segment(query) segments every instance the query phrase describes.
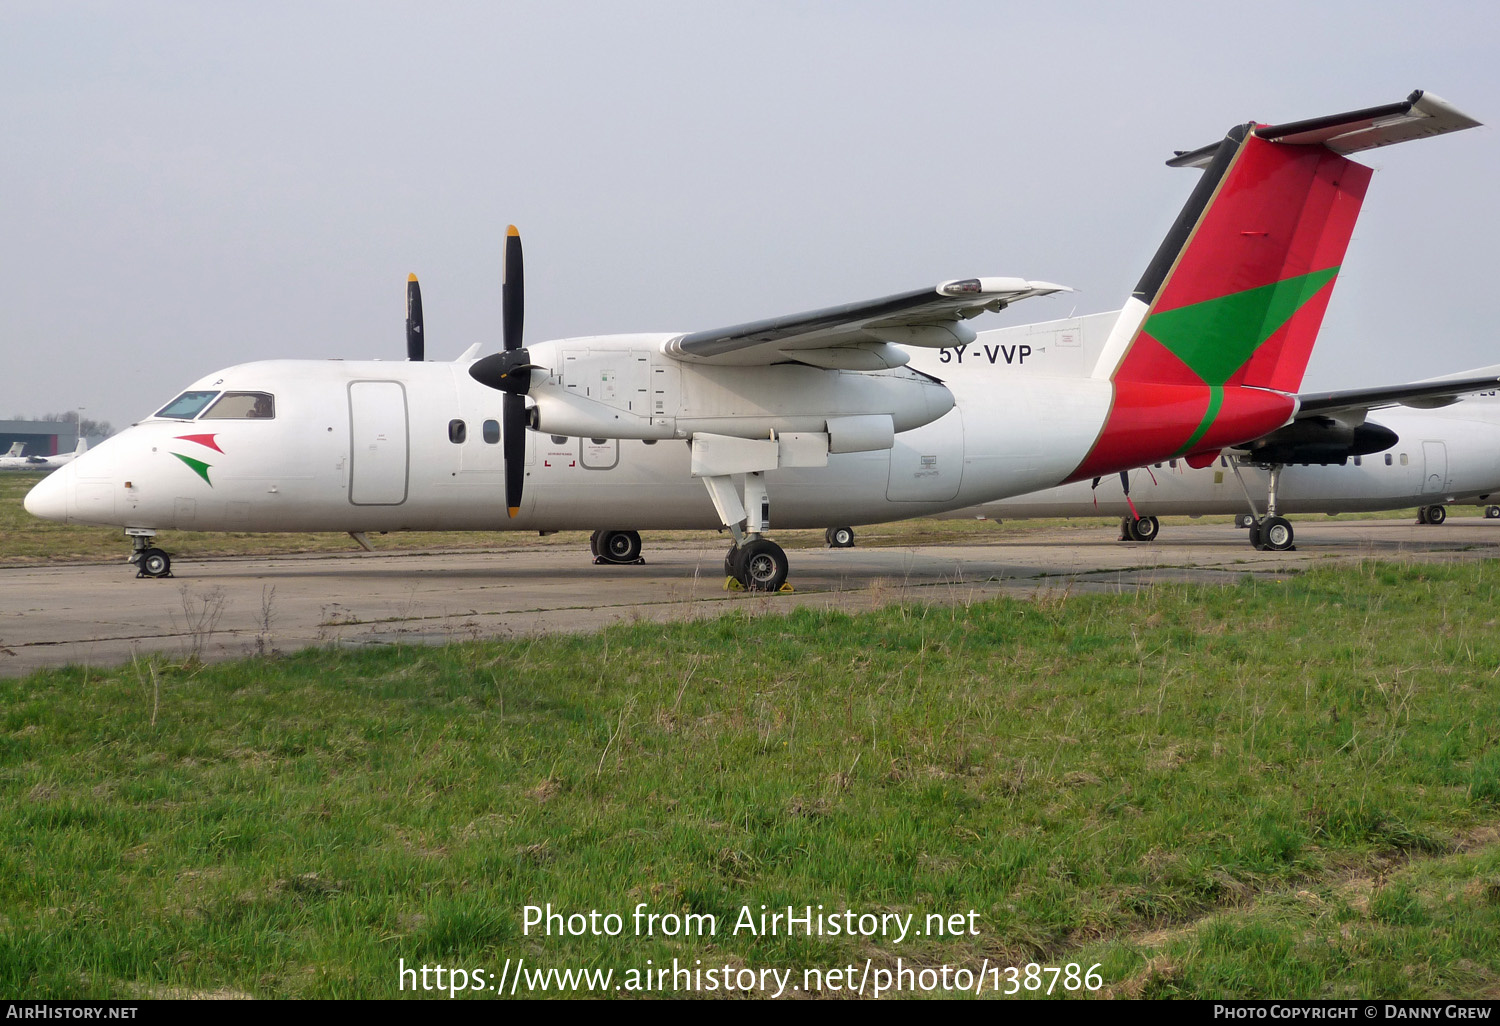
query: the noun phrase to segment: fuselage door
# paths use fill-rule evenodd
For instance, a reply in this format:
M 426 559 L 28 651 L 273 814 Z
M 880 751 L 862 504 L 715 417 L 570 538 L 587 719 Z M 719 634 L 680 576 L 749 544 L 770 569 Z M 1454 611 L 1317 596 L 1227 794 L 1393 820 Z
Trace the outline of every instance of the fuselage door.
M 956 497 L 961 483 L 964 454 L 963 423 L 959 409 L 955 407 L 938 420 L 916 429 L 897 434 L 891 451 L 887 498 L 894 501 L 941 501 Z
M 407 497 L 409 454 L 408 431 L 408 412 L 404 385 L 393 381 L 356 381 L 349 384 L 350 420 L 350 471 L 349 502 L 356 505 L 400 505 Z
M 1437 493 L 1446 491 L 1448 484 L 1448 469 L 1445 443 L 1441 441 L 1423 441 L 1424 475 L 1423 494 Z

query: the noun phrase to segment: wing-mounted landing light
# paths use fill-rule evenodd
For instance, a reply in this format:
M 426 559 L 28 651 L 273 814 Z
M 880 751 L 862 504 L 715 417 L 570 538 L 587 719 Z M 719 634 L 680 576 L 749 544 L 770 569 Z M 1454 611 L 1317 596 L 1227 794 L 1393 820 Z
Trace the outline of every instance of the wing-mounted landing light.
M 420 288 L 416 274 L 409 274 L 407 289 L 407 308 L 406 331 L 408 361 L 420 362 L 425 359 L 425 345 L 423 331 L 423 318 Z
M 505 473 L 506 503 L 509 517 L 519 514 L 524 484 L 525 432 L 527 425 L 525 397 L 530 387 L 532 365 L 529 352 L 522 346 L 524 314 L 524 269 L 521 242 L 517 228 L 512 225 L 508 227 L 504 261 L 502 299 L 502 351 L 479 360 L 470 367 L 469 373 L 477 382 L 503 392 L 502 419 L 502 436 Z

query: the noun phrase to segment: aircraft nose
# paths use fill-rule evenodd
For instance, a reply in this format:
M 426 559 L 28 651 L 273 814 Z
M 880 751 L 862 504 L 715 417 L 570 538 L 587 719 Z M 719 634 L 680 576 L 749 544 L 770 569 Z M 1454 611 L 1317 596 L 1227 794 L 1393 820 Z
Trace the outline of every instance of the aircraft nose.
M 24 509 L 35 517 L 58 521 L 66 521 L 68 513 L 68 498 L 67 478 L 72 466 L 66 466 L 46 476 L 28 492 L 24 499 Z

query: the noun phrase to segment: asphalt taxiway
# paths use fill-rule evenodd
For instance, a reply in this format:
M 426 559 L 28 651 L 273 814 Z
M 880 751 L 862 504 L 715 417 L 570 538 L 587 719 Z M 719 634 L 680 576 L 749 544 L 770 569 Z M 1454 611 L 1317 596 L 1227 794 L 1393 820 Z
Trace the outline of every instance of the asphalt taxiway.
M 1254 552 L 1242 532 L 1223 524 L 1171 526 L 1152 544 L 1119 544 L 1112 529 L 1071 527 L 1000 536 L 990 543 L 912 547 L 790 550 L 794 594 L 763 595 L 724 590 L 722 538 L 646 547 L 644 566 L 596 566 L 584 546 L 527 547 L 520 537 L 492 550 L 405 554 L 373 553 L 175 560 L 173 579 L 135 579 L 134 568 L 122 563 L 0 568 L 0 675 L 13 676 L 43 667 L 68 664 L 115 665 L 149 653 L 217 659 L 317 645 L 416 644 L 590 630 L 624 620 L 685 620 L 742 611 L 755 615 L 809 605 L 858 611 L 894 601 L 965 603 L 1000 594 L 1031 595 L 1040 590 L 1126 590 L 1166 581 L 1227 582 L 1247 573 L 1276 574 L 1293 568 L 1372 558 L 1413 561 L 1488 559 L 1500 554 L 1500 522 L 1458 517 L 1436 528 L 1389 520 L 1298 521 L 1296 552 Z

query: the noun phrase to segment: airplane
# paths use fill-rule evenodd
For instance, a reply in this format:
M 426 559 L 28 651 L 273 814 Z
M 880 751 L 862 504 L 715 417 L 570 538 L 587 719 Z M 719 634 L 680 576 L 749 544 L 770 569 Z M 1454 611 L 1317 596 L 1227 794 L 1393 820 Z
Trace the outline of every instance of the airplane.
M 24 447 L 24 443 L 14 443 L 10 454 L 0 457 L 0 471 L 53 471 L 69 464 L 88 450 L 86 439 L 80 437 L 73 452 L 42 456 L 35 455 L 27 456 L 16 452 L 17 447 Z
M 14 441 L 9 450 L 5 455 L 7 457 L 16 457 L 23 456 L 25 452 L 26 443 L 18 441 Z
M 508 229 L 503 272 L 502 350 L 478 359 L 475 344 L 453 363 L 426 362 L 418 284 L 408 280 L 407 362 L 274 360 L 242 364 L 206 375 L 155 412 L 31 489 L 25 507 L 40 518 L 123 527 L 140 577 L 170 576 L 170 555 L 153 543 L 158 531 L 346 531 L 363 545 L 370 530 L 593 530 L 596 560 L 617 565 L 640 560 L 639 528 L 728 529 L 727 584 L 773 593 L 787 584 L 789 561 L 769 530 L 919 517 L 1172 458 L 1205 464 L 1227 448 L 1293 422 L 1301 379 L 1372 172 L 1345 155 L 1479 124 L 1431 93 L 1416 91 L 1401 102 L 1296 123 L 1235 125 L 1222 139 L 1167 162 L 1204 171 L 1086 372 L 999 382 L 922 370 L 955 346 L 987 344 L 968 320 L 1066 287 L 1022 278 L 963 278 L 879 299 L 711 330 L 570 338 L 523 346 L 524 274 L 519 232 Z
M 1083 481 L 939 515 L 944 518 L 1006 519 L 1120 517 L 1122 542 L 1154 541 L 1160 536 L 1160 515 L 1235 515 L 1237 527 L 1252 529 L 1251 544 L 1260 549 L 1288 549 L 1294 546 L 1291 529 L 1255 536 L 1254 526 L 1268 516 L 1251 495 L 1274 495 L 1276 509 L 1268 513 L 1357 513 L 1418 507 L 1418 523 L 1437 525 L 1446 521 L 1446 506 L 1460 503 L 1484 506 L 1486 518 L 1500 519 L 1500 402 L 1493 401 L 1500 393 L 1490 390 L 1438 414 L 1420 408 L 1382 412 L 1378 426 L 1367 420 L 1373 442 L 1391 441 L 1389 445 L 1295 450 L 1278 454 L 1285 463 L 1269 464 L 1254 449 L 1224 452 L 1215 463 L 1196 469 L 1174 458 L 1094 482 Z M 830 533 L 830 545 L 846 548 L 853 543 L 852 529 Z M 1277 490 L 1271 491 L 1271 472 L 1280 470 Z

